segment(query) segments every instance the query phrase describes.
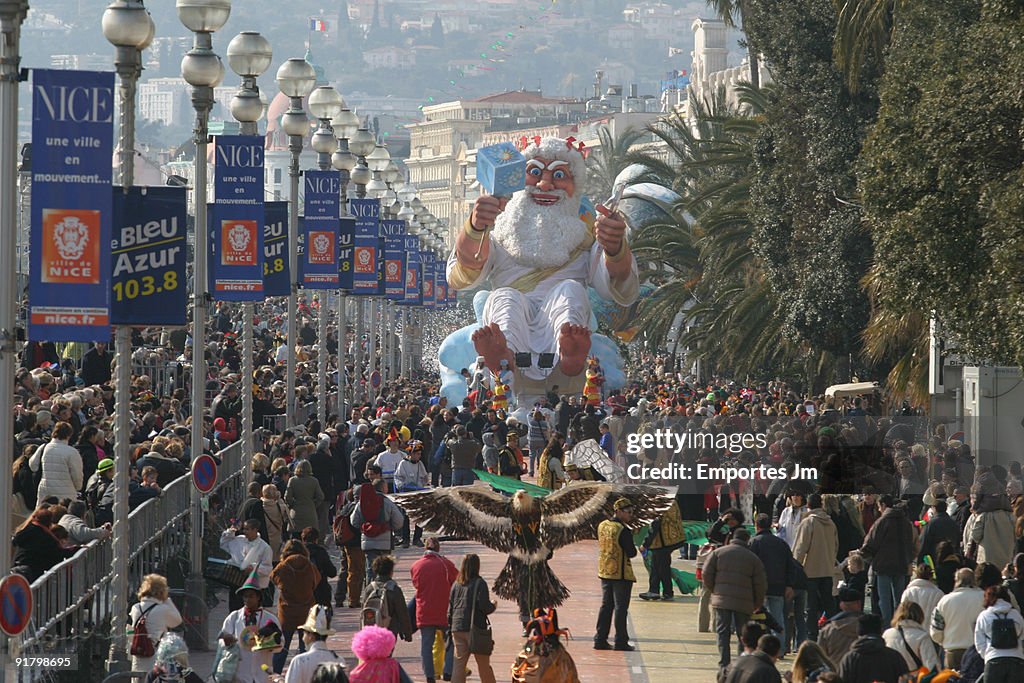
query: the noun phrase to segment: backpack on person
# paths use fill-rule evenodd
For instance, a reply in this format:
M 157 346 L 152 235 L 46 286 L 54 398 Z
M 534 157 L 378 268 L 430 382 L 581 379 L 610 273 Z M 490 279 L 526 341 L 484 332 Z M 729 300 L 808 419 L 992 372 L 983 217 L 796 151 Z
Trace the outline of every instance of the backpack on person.
M 387 597 L 388 591 L 396 589 L 397 585 L 392 579 L 382 584 L 376 581 L 370 583 L 371 589 L 363 602 L 360 620 L 360 628 L 373 625 L 388 629 L 392 619 Z
M 154 656 L 155 652 L 155 648 L 153 642 L 148 633 L 147 622 L 147 614 L 160 603 L 156 603 L 143 610 L 134 625 L 133 636 L 130 649 L 130 654 L 135 657 L 146 658 Z
M 350 517 L 355 505 L 353 501 L 341 507 L 335 518 L 332 531 L 334 535 L 335 541 L 339 547 L 353 545 L 360 540 L 360 533 L 351 523 Z
M 1019 644 L 1019 640 L 1015 621 L 1009 617 L 1009 613 L 1000 613 L 996 612 L 992 623 L 990 643 L 993 648 L 998 649 L 1016 649 Z

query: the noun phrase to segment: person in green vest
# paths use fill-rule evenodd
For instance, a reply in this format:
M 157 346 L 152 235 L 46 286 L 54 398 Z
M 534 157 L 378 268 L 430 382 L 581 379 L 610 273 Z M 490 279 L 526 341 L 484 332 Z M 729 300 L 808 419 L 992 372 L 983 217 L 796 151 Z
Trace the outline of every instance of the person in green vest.
M 648 591 L 639 595 L 642 600 L 664 600 L 669 601 L 673 599 L 673 587 L 671 569 L 672 551 L 680 547 L 685 543 L 685 537 L 678 497 L 664 514 L 651 525 L 650 531 L 643 543 L 643 548 L 651 553 L 651 563 Z
M 600 523 L 598 527 L 598 542 L 599 548 L 598 573 L 602 586 L 602 601 L 598 617 L 594 645 L 594 650 L 608 650 L 631 651 L 635 649 L 629 642 L 627 628 L 628 610 L 632 587 L 636 580 L 630 560 L 638 554 L 628 525 L 633 518 L 634 506 L 628 498 L 619 498 L 613 505 L 614 517 Z M 614 647 L 607 641 L 612 623 L 614 611 L 615 639 Z

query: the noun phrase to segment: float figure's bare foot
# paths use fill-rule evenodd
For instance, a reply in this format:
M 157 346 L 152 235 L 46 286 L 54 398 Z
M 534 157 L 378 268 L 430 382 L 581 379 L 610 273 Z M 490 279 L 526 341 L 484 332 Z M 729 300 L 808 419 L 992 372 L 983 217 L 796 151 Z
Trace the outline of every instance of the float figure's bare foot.
M 483 357 L 486 365 L 496 376 L 501 369 L 499 361 L 504 360 L 508 361 L 508 368 L 513 371 L 515 367 L 514 358 L 514 353 L 509 349 L 506 338 L 496 323 L 491 323 L 475 331 L 471 337 L 478 355 Z
M 566 323 L 561 326 L 558 339 L 558 343 L 560 355 L 560 369 L 567 376 L 572 377 L 581 373 L 585 367 L 587 356 L 591 347 L 591 333 L 589 329 L 583 326 Z

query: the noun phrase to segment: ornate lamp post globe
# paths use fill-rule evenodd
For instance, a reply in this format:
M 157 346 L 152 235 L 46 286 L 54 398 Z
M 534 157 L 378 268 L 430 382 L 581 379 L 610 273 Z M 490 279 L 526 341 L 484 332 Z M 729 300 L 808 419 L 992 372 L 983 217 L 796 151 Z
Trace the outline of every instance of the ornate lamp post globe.
M 375 142 L 372 134 L 365 127 L 361 127 L 349 138 L 349 148 L 354 155 L 366 158 L 375 148 Z
M 301 58 L 290 58 L 284 62 L 278 70 L 276 78 L 279 89 L 284 95 L 294 100 L 303 98 L 309 95 L 315 83 L 316 75 L 313 66 Z M 290 107 L 281 118 L 282 128 L 288 136 L 303 136 L 309 131 L 309 121 L 301 105 Z
M 203 32 L 210 33 L 215 32 L 222 28 L 229 18 L 231 10 L 231 0 L 176 0 L 176 8 L 179 19 L 190 32 Z
M 230 110 L 233 117 L 241 123 L 257 123 L 265 113 L 265 103 L 261 93 L 257 91 L 255 79 L 269 68 L 272 61 L 272 49 L 269 41 L 258 32 L 244 31 L 235 36 L 230 42 L 227 49 L 227 60 L 232 71 L 243 78 L 243 87 L 233 98 L 230 103 Z
M 371 171 L 378 171 L 382 172 L 386 170 L 391 160 L 390 153 L 384 145 L 380 144 L 376 144 L 374 148 L 366 158 L 369 167 Z
M 104 11 L 101 22 L 104 36 L 114 47 L 127 47 L 142 50 L 149 46 L 155 34 L 155 26 L 149 13 L 145 8 L 140 0 L 115 0 Z
M 383 172 L 383 175 L 386 182 L 393 186 L 402 178 L 402 173 L 400 168 L 394 159 L 390 159 L 386 167 Z
M 234 37 L 229 43 L 226 53 L 230 68 L 239 76 L 257 76 L 265 72 L 271 64 L 273 55 L 271 46 L 268 40 L 259 33 L 254 31 L 243 31 Z
M 365 191 L 366 186 L 371 182 L 371 173 L 368 167 L 361 163 L 360 163 L 351 171 L 351 181 L 358 186 L 362 186 Z
M 372 178 L 366 186 L 367 194 L 372 197 L 379 198 L 383 198 L 388 189 L 386 183 L 381 179 L 379 170 L 372 173 Z
M 402 220 L 409 222 L 415 215 L 408 203 L 403 203 L 401 207 L 397 213 L 397 219 Z M 409 227 L 411 228 L 411 222 Z
M 332 166 L 337 170 L 351 172 L 356 166 L 358 161 L 357 157 L 348 150 L 340 148 L 332 154 Z
M 311 114 L 320 121 L 320 125 L 311 140 L 311 146 L 318 154 L 331 155 L 338 149 L 338 141 L 329 122 L 344 109 L 344 102 L 340 94 L 331 86 L 321 86 L 314 89 L 309 97 L 308 104 Z
M 339 113 L 332 119 L 332 125 L 338 137 L 345 139 L 350 139 L 356 132 L 359 128 L 359 117 L 349 109 L 343 106 Z
M 399 200 L 407 204 L 412 201 L 416 194 L 416 188 L 412 185 L 408 183 L 403 183 L 396 188 Z

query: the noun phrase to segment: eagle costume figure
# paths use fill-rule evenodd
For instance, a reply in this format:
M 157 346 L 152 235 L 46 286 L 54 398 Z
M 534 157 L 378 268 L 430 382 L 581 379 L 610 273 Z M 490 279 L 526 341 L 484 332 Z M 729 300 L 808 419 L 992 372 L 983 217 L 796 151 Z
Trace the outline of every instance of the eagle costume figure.
M 575 482 L 558 491 L 537 499 L 522 489 L 507 497 L 478 486 L 443 487 L 426 492 L 397 496 L 395 500 L 406 510 L 411 518 L 430 531 L 440 531 L 477 541 L 492 549 L 510 554 L 492 589 L 498 596 L 510 600 L 523 600 L 532 607 L 558 607 L 571 594 L 547 565 L 554 550 L 580 540 L 596 539 L 598 524 L 613 516 L 613 503 L 624 496 L 633 502 L 635 511 L 631 527 L 639 528 L 658 518 L 673 503 L 673 498 L 655 487 L 594 482 Z

